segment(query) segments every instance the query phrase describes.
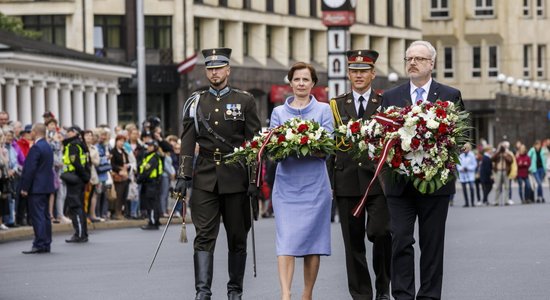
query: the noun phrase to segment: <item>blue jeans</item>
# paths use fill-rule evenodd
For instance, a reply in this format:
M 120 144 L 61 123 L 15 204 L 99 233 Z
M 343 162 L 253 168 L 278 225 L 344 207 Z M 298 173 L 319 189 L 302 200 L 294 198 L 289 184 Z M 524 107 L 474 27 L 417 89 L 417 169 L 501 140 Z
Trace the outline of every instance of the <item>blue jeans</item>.
M 531 186 L 530 182 L 529 177 L 522 178 L 518 177 L 517 176 L 517 180 L 519 188 L 518 187 L 520 199 L 522 202 L 527 200 L 526 198 L 531 192 Z
M 533 173 L 534 176 L 536 181 L 537 189 L 537 198 L 543 198 L 543 191 L 542 184 L 545 177 L 545 172 L 544 168 L 538 168 L 535 173 Z

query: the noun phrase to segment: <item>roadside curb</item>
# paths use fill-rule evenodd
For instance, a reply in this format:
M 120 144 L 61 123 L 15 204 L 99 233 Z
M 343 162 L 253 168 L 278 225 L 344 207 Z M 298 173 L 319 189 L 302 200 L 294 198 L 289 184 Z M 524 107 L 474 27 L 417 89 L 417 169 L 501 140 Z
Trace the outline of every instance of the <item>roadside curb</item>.
M 88 231 L 92 232 L 96 230 L 118 229 L 127 228 L 136 228 L 147 224 L 147 220 L 108 220 L 110 221 L 92 223 L 88 221 Z M 0 231 L 0 244 L 12 241 L 32 239 L 34 238 L 33 226 L 20 226 L 22 227 L 12 228 Z M 69 233 L 73 231 L 72 224 L 52 224 L 52 235 L 55 235 L 59 233 Z M 170 224 L 182 224 L 182 218 L 173 218 Z M 162 225 L 160 229 L 162 230 L 168 219 L 166 218 L 161 218 L 160 220 Z M 188 216 L 186 219 L 186 224 L 190 224 L 192 219 Z

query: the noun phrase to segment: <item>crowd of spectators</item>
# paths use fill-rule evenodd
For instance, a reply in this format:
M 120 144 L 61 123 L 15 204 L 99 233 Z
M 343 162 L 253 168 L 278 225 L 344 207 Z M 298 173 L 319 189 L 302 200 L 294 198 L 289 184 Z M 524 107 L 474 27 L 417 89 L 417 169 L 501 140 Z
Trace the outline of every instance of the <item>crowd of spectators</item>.
M 458 166 L 458 178 L 462 186 L 465 202 L 463 207 L 483 206 L 498 206 L 514 204 L 514 199 L 518 199 L 522 204 L 539 203 L 545 203 L 543 184 L 546 179 L 546 175 L 550 170 L 550 139 L 537 140 L 530 146 L 524 144 L 520 141 L 515 142 L 513 149 L 508 141 L 502 141 L 494 148 L 482 139 L 474 151 L 469 143 L 465 146 L 459 158 L 460 162 Z M 490 192 L 494 190 L 494 197 L 489 197 Z M 517 185 L 517 192 L 513 191 Z M 518 198 L 513 195 L 517 194 Z
M 67 215 L 68 209 L 65 200 L 67 196 L 67 186 L 61 178 L 68 158 L 64 151 L 65 147 L 64 142 L 68 140 L 67 131 L 76 131 L 86 157 L 86 165 L 90 172 L 90 179 L 86 186 L 82 203 L 89 222 L 102 222 L 107 220 L 146 219 L 146 208 L 140 201 L 139 193 L 140 185 L 137 180 L 138 171 L 146 150 L 145 143 L 155 141 L 158 146 L 157 151 L 163 159 L 163 170 L 161 179 L 160 200 L 162 216 L 167 216 L 171 211 L 169 192 L 174 182 L 179 162 L 180 141 L 178 137 L 172 135 L 164 137 L 159 118 L 150 117 L 139 127 L 134 124 L 110 129 L 108 125 L 100 125 L 96 128 L 87 128 L 83 131 L 77 125 L 68 128 L 60 127 L 52 112 L 46 112 L 43 116 L 47 131 L 46 139 L 51 146 L 54 154 L 54 185 L 57 192 L 50 194 L 49 209 L 52 223 L 72 223 Z M 1 111 L 0 119 L 0 230 L 7 230 L 11 227 L 27 226 L 31 224 L 28 216 L 26 199 L 19 194 L 20 177 L 26 156 L 33 142 L 30 132 L 33 124 L 22 125 L 20 121 L 10 120 L 7 112 Z M 181 217 L 181 204 L 175 213 L 175 217 Z

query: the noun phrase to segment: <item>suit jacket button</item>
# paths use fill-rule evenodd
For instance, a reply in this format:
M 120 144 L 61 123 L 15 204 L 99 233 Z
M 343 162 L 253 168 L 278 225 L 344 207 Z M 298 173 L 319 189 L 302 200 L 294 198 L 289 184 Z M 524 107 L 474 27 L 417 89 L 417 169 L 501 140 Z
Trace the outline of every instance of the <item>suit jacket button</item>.
M 220 151 L 219 148 L 216 148 L 215 151 L 218 152 Z
M 217 108 L 216 107 L 215 112 L 219 112 L 219 109 Z
M 218 161 L 217 160 L 216 165 L 220 165 L 220 162 Z
M 217 125 L 218 125 L 218 121 L 215 121 L 214 124 Z
M 362 163 L 360 162 L 359 161 L 358 166 L 362 166 Z

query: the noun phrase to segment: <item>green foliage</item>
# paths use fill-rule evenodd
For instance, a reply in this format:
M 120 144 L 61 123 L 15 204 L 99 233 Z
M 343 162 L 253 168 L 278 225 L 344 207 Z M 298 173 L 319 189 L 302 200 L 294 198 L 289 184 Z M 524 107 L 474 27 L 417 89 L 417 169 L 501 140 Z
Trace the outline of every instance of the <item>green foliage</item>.
M 42 35 L 40 32 L 29 30 L 24 29 L 23 23 L 20 19 L 13 17 L 4 15 L 0 11 L 0 30 L 11 32 L 17 35 L 29 38 L 35 39 L 39 39 Z

